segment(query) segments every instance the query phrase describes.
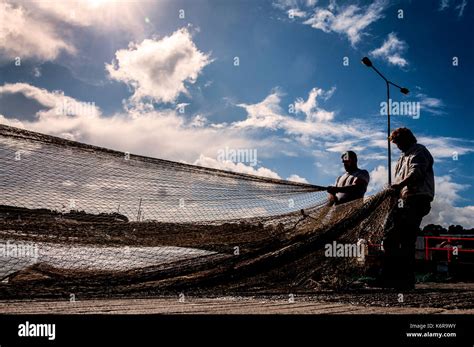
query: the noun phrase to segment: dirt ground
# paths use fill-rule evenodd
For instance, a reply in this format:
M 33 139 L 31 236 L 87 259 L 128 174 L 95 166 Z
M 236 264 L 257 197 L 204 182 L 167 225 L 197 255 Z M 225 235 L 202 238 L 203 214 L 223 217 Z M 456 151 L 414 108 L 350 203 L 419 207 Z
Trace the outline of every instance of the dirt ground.
M 82 300 L 79 296 L 74 303 L 68 298 L 61 300 L 6 300 L 0 301 L 0 314 L 474 314 L 474 283 L 439 284 L 431 283 L 419 284 L 415 290 L 403 293 L 378 289 L 370 289 L 341 292 L 322 292 L 310 294 L 291 294 L 279 295 L 198 297 L 181 293 L 175 296 L 102 299 L 92 299 Z

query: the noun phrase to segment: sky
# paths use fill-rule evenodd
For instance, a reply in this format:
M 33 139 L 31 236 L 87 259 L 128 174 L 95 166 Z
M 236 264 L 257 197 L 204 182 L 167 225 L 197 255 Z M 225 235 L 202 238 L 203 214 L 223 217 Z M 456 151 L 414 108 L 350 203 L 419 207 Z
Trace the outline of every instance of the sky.
M 344 170 L 340 160 L 342 151 L 355 150 L 359 157 L 359 167 L 370 171 L 369 195 L 379 191 L 387 183 L 387 120 L 382 106 L 386 99 L 385 83 L 375 72 L 361 63 L 361 57 L 368 56 L 376 67 L 393 82 L 411 91 L 405 96 L 395 87 L 390 88 L 392 107 L 414 105 L 398 113 L 392 108 L 391 129 L 406 125 L 431 152 L 435 160 L 436 195 L 432 210 L 422 224 L 458 224 L 473 228 L 474 210 L 473 161 L 474 157 L 473 112 L 469 102 L 474 94 L 473 73 L 474 44 L 473 40 L 474 4 L 467 0 L 416 1 L 234 0 L 115 1 L 109 0 L 56 1 L 0 0 L 0 123 L 15 126 L 127 152 L 211 167 L 321 185 L 331 185 Z M 256 156 L 222 157 L 235 151 Z M 401 153 L 392 145 L 392 166 Z

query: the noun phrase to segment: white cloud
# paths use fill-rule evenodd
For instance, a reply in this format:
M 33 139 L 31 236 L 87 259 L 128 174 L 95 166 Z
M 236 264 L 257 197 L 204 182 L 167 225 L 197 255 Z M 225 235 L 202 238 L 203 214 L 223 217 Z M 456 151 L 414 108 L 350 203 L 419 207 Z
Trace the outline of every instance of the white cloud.
M 198 115 L 194 116 L 190 124 L 190 126 L 195 127 L 204 127 L 207 123 L 208 122 L 206 117 L 201 115 Z
M 301 10 L 297 8 L 294 8 L 287 11 L 289 18 L 304 18 L 308 15 L 307 14 L 306 12 Z
M 306 146 L 310 146 L 312 138 L 330 136 L 340 139 L 347 136 L 354 137 L 367 135 L 363 130 L 349 124 L 340 123 L 336 123 L 329 121 L 334 115 L 332 111 L 328 111 L 318 106 L 315 106 L 317 95 L 322 95 L 326 98 L 333 94 L 334 88 L 326 92 L 315 87 L 310 94 L 307 101 L 297 100 L 297 111 L 306 113 L 306 119 L 300 119 L 286 115 L 280 105 L 281 99 L 283 95 L 279 89 L 275 90 L 262 101 L 255 104 L 238 104 L 237 106 L 244 108 L 247 112 L 247 119 L 232 123 L 231 126 L 237 128 L 247 128 L 276 130 L 280 129 L 284 130 L 287 134 L 297 138 L 298 141 Z
M 385 188 L 388 182 L 388 174 L 386 166 L 380 165 L 373 169 L 370 173 L 370 180 L 368 188 L 368 193 L 373 194 L 382 190 Z
M 353 141 L 347 140 L 349 141 L 335 142 L 337 143 L 330 142 L 326 142 L 325 145 L 326 150 L 330 152 L 341 153 L 342 153 L 348 150 L 358 151 L 362 151 L 366 148 L 361 144 L 357 144 L 355 143 L 359 141 Z
M 474 219 L 474 206 L 470 205 L 462 207 L 457 207 L 456 204 L 463 200 L 459 193 L 470 186 L 453 182 L 450 175 L 435 177 L 435 198 L 432 204 L 432 208 L 428 216 L 425 217 L 423 221 L 423 225 L 430 224 L 439 224 L 446 227 L 452 224 L 460 224 L 467 228 L 472 227 L 472 223 Z
M 0 114 L 0 124 L 3 124 L 19 128 L 24 128 L 24 124 L 21 121 L 17 119 L 13 119 L 5 117 L 4 115 Z
M 254 139 L 245 132 L 224 126 L 220 128 L 206 126 L 203 118 L 198 119 L 198 125 L 195 118 L 188 120 L 172 109 L 157 111 L 145 107 L 141 109 L 130 109 L 125 113 L 119 113 L 105 117 L 97 107 L 92 107 L 87 114 L 81 112 L 62 114 L 56 112 L 57 106 L 66 103 L 71 106 L 71 110 L 81 110 L 82 102 L 65 95 L 60 90 L 52 92 L 23 83 L 0 85 L 0 95 L 11 94 L 20 94 L 39 103 L 43 107 L 32 120 L 21 121 L 9 115 L 9 119 L 0 115 L 1 123 L 79 141 L 128 152 L 178 161 L 194 162 L 201 154 L 211 157 L 215 155 L 219 149 L 227 146 L 233 148 L 257 148 L 264 151 L 275 147 L 274 142 L 266 139 Z
M 439 11 L 442 11 L 449 7 L 449 4 L 450 0 L 441 0 L 440 3 Z
M 458 10 L 459 10 L 458 15 L 460 17 L 462 17 L 464 13 L 464 10 L 467 4 L 467 0 L 462 0 L 462 2 L 454 8 Z
M 54 91 L 50 92 L 44 89 L 33 86 L 26 83 L 13 83 L 0 86 L 0 96 L 6 94 L 21 94 L 29 99 L 34 100 L 44 107 L 44 108 L 37 113 L 35 117 L 51 121 L 58 118 L 62 115 L 71 116 L 96 117 L 100 116 L 101 112 L 93 103 L 81 102 L 73 98 L 64 95 L 63 91 Z
M 247 112 L 247 119 L 233 123 L 233 126 L 239 128 L 251 127 L 256 128 L 266 128 L 274 130 L 283 126 L 286 119 L 280 106 L 280 103 L 282 94 L 279 90 L 275 90 L 263 100 L 256 104 L 238 104 L 237 106 L 244 108 Z
M 186 83 L 194 84 L 202 69 L 212 61 L 209 54 L 202 53 L 195 45 L 189 32 L 186 28 L 182 28 L 170 35 L 159 40 L 147 39 L 138 44 L 130 44 L 130 48 L 117 51 L 115 55 L 116 59 L 112 64 L 105 64 L 111 78 L 129 84 L 135 90 L 131 100 L 139 101 L 145 98 L 150 98 L 158 102 L 174 102 L 181 93 L 188 93 Z
M 429 107 L 435 107 L 437 108 L 442 107 L 444 106 L 442 100 L 440 99 L 429 97 L 428 97 L 425 95 L 419 94 L 419 96 L 423 98 L 422 103 L 423 104 Z
M 316 138 L 320 139 L 324 138 L 341 139 L 348 137 L 353 138 L 364 137 L 367 135 L 363 129 L 347 123 L 325 122 L 302 121 L 297 119 L 289 118 L 286 121 L 285 126 L 286 132 L 291 135 Z
M 441 159 L 452 158 L 455 153 L 459 156 L 458 157 L 474 152 L 474 147 L 467 141 L 461 138 L 443 137 L 436 137 L 419 135 L 415 134 L 417 138 L 418 143 L 425 145 L 436 161 Z M 387 142 L 383 138 L 383 133 L 376 133 L 368 143 L 370 147 L 377 147 L 385 150 L 387 147 Z M 398 150 L 392 143 L 392 154 L 395 150 L 395 155 L 400 152 Z
M 446 227 L 452 224 L 460 224 L 467 228 L 471 227 L 474 219 L 474 205 L 459 207 L 455 205 L 463 200 L 460 195 L 459 192 L 469 187 L 468 185 L 461 184 L 453 182 L 451 176 L 447 175 L 443 176 L 435 176 L 435 197 L 430 212 L 423 220 L 422 225 L 433 224 L 439 224 Z M 368 192 L 372 194 L 381 190 L 387 185 L 387 171 L 385 166 L 380 165 L 370 172 L 370 180 Z
M 78 28 L 92 28 L 96 31 L 102 31 L 107 34 L 117 32 L 124 36 L 134 38 L 142 37 L 145 32 L 144 15 L 150 6 L 157 6 L 151 2 L 139 2 L 104 0 L 100 1 L 42 1 L 20 0 L 0 0 L 0 56 L 9 60 L 18 56 L 24 59 L 33 59 L 41 61 L 55 60 L 63 52 L 74 56 L 78 50 L 76 46 L 81 41 L 77 39 L 74 30 Z
M 467 0 L 460 0 L 460 2 L 456 5 L 454 7 L 455 10 L 458 10 L 458 17 L 462 17 L 464 13 L 465 7 L 466 7 L 468 3 Z M 440 3 L 438 11 L 443 11 L 448 8 L 450 8 L 451 4 L 452 4 L 450 0 L 441 0 Z M 454 4 L 457 2 L 455 1 L 452 3 Z
M 401 56 L 407 48 L 407 44 L 403 41 L 398 38 L 395 33 L 391 32 L 388 36 L 382 45 L 382 46 L 370 52 L 372 56 L 386 60 L 389 64 L 404 67 L 409 64 L 406 59 Z
M 145 2 L 106 0 L 52 1 L 13 0 L 30 8 L 34 12 L 39 14 L 45 19 L 52 18 L 56 21 L 66 23 L 75 26 L 88 27 L 93 26 L 100 29 L 109 30 L 121 30 L 137 34 L 142 33 L 145 20 L 143 13 L 153 4 Z
M 289 8 L 309 7 L 313 7 L 317 2 L 319 0 L 277 0 L 273 1 L 273 6 L 280 9 L 285 10 Z
M 18 56 L 23 59 L 30 58 L 34 58 L 40 60 L 53 60 L 62 52 L 66 52 L 72 54 L 76 52 L 74 46 L 61 37 L 55 26 L 50 23 L 37 18 L 30 10 L 20 6 L 15 6 L 5 1 L 0 0 L 0 56 L 7 59 L 13 59 Z
M 292 174 L 286 179 L 289 181 L 291 181 L 301 183 L 308 183 L 307 179 L 303 178 L 296 174 Z
M 421 110 L 424 111 L 437 115 L 447 114 L 444 110 L 445 106 L 444 102 L 441 99 L 430 97 L 423 93 L 418 93 L 415 95 L 419 102 L 420 102 Z
M 369 25 L 383 17 L 382 12 L 386 9 L 387 1 L 383 0 L 377 0 L 365 8 L 355 5 L 351 5 L 341 8 L 332 3 L 326 8 L 316 7 L 311 18 L 307 19 L 304 24 L 310 25 L 314 28 L 328 33 L 333 32 L 345 35 L 354 47 L 360 41 L 362 36 L 365 35 L 365 31 Z
M 447 137 L 433 137 L 421 136 L 417 138 L 418 142 L 426 146 L 431 153 L 435 159 L 452 158 L 455 153 L 456 153 L 458 157 L 467 154 L 474 152 L 474 148 L 465 141 L 459 139 Z
M 326 92 L 322 89 L 318 88 L 313 88 L 310 92 L 306 101 L 305 102 L 302 98 L 298 98 L 295 103 L 295 111 L 304 113 L 308 119 L 318 121 L 331 121 L 334 117 L 334 112 L 330 112 L 320 108 L 318 105 L 317 98 L 321 97 L 325 100 L 329 99 L 333 94 L 336 88 L 334 86 L 332 89 Z
M 239 162 L 235 163 L 229 160 L 220 161 L 216 159 L 200 155 L 200 157 L 192 164 L 196 165 L 218 169 L 247 174 L 255 175 L 265 177 L 280 179 L 280 176 L 275 172 L 267 168 L 263 167 L 256 169 L 253 167 Z
M 297 6 L 297 0 L 276 0 L 272 3 L 274 7 L 285 10 L 286 8 L 291 7 Z

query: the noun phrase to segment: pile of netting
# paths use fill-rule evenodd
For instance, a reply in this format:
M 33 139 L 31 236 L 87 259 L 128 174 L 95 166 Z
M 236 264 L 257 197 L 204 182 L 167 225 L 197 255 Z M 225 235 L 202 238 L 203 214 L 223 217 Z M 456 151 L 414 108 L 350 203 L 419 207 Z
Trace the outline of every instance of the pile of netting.
M 370 245 L 380 244 L 396 200 L 386 191 L 346 204 L 329 207 L 323 187 L 218 170 L 120 152 L 6 126 L 0 126 L 0 297 L 48 296 L 78 293 L 85 295 L 124 295 L 138 293 L 162 294 L 188 292 L 222 293 L 291 292 L 344 285 L 364 274 L 365 268 L 359 257 L 333 257 L 326 254 L 328 243 L 355 244 L 362 239 Z

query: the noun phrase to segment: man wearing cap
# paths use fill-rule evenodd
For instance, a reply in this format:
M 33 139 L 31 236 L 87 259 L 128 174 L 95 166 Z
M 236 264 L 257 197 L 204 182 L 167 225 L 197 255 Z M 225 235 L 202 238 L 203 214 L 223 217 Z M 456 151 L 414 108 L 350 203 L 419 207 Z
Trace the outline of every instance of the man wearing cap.
M 398 128 L 392 132 L 390 139 L 402 152 L 395 169 L 395 183 L 391 186 L 398 198 L 398 202 L 392 214 L 393 225 L 386 230 L 383 245 L 385 251 L 384 264 L 382 272 L 382 278 L 384 286 L 405 289 L 414 288 L 415 280 L 414 274 L 415 256 L 415 247 L 416 235 L 419 230 L 423 217 L 429 213 L 434 195 L 434 183 L 433 157 L 425 146 L 419 144 L 409 128 Z
M 363 198 L 367 188 L 370 178 L 369 174 L 367 170 L 359 169 L 357 165 L 357 156 L 355 152 L 351 151 L 347 151 L 341 156 L 344 167 L 346 171 L 345 173 L 337 178 L 334 186 L 329 186 L 327 189 L 329 196 L 330 203 L 338 205 L 358 199 Z

